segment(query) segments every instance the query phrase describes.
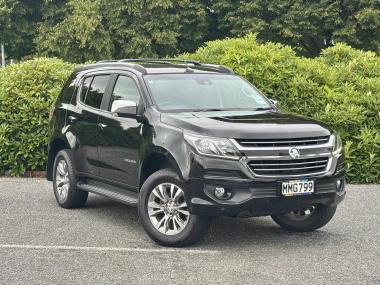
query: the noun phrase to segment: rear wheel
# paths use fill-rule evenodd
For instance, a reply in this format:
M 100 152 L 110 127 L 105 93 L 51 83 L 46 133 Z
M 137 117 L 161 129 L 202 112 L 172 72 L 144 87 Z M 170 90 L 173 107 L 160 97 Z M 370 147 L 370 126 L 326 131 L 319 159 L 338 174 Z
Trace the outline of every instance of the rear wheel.
M 207 232 L 209 221 L 208 217 L 203 217 L 190 214 L 186 200 L 186 187 L 180 180 L 176 173 L 168 169 L 164 169 L 152 174 L 145 182 L 141 189 L 139 199 L 139 214 L 146 232 L 153 240 L 159 244 L 166 246 L 173 246 L 180 247 L 190 245 L 196 242 Z
M 285 230 L 293 231 L 298 232 L 307 232 L 316 230 L 324 226 L 331 220 L 334 215 L 336 211 L 337 206 L 327 206 L 318 204 L 320 205 L 314 205 L 300 209 L 284 214 L 272 215 L 272 219 Z
M 88 196 L 88 192 L 81 190 L 76 187 L 76 177 L 74 172 L 74 168 L 72 156 L 70 150 L 62 150 L 57 153 L 54 163 L 53 168 L 53 182 L 54 192 L 57 202 L 61 207 L 66 208 L 78 208 L 83 207 L 86 201 Z

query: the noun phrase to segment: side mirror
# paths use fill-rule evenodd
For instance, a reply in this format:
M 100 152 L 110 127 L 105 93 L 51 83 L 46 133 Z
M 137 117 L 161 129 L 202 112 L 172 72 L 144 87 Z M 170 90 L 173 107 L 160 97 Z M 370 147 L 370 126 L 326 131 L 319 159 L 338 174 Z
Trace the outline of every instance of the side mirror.
M 279 109 L 278 102 L 277 100 L 269 99 L 270 102 L 278 109 Z
M 137 103 L 133 101 L 127 100 L 114 100 L 111 107 L 111 112 L 116 114 L 121 117 L 126 117 L 135 118 L 137 115 Z

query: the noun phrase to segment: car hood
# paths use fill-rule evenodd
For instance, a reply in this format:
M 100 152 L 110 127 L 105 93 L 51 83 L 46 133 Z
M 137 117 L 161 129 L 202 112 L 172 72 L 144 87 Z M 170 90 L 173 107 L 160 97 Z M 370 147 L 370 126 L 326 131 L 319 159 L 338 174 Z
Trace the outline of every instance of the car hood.
M 273 111 L 218 111 L 214 112 L 195 112 L 173 113 L 161 113 L 161 121 L 166 124 L 181 128 L 185 131 L 210 136 L 232 138 L 260 138 L 264 139 L 277 138 L 298 138 L 324 136 L 330 135 L 331 131 L 328 127 L 320 122 L 281 112 Z

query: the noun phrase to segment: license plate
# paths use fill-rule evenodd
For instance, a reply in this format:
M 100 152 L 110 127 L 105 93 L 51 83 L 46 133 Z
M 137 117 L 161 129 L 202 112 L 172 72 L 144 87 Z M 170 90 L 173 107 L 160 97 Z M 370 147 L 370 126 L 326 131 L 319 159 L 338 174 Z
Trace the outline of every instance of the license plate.
M 306 195 L 308 195 L 314 193 L 314 181 L 310 180 L 294 180 L 292 181 L 282 182 L 282 195 L 285 196 Z

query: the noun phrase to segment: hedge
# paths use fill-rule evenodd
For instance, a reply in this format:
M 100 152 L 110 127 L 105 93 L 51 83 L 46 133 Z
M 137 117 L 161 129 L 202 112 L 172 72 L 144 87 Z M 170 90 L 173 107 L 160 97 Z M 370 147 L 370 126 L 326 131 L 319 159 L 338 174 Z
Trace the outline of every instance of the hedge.
M 237 73 L 245 77 L 271 98 L 278 100 L 282 110 L 319 120 L 326 123 L 341 134 L 344 142 L 344 150 L 347 161 L 347 175 L 350 182 L 380 183 L 380 58 L 373 53 L 360 51 L 340 43 L 323 51 L 319 57 L 313 59 L 298 57 L 290 47 L 273 43 L 258 43 L 255 36 L 251 34 L 243 38 L 219 40 L 209 42 L 194 53 L 181 55 L 180 58 L 187 58 L 229 66 Z
M 6 172 L 12 175 L 19 175 L 28 170 L 44 170 L 47 159 L 47 136 L 49 111 L 63 84 L 66 79 L 75 67 L 58 59 L 38 58 L 19 64 L 10 65 L 3 69 L 0 69 L 0 174 Z
M 210 42 L 192 54 L 183 54 L 181 58 L 190 58 L 206 62 L 226 65 L 252 82 L 271 98 L 278 100 L 282 109 L 286 111 L 304 115 L 327 123 L 342 135 L 344 142 L 344 150 L 347 160 L 347 174 L 350 182 L 380 183 L 380 58 L 370 52 L 363 52 L 342 44 L 324 50 L 321 56 L 313 59 L 298 57 L 290 47 L 273 43 L 258 43 L 254 35 L 249 35 L 243 38 L 219 40 Z M 43 170 L 46 163 L 48 116 L 49 110 L 65 79 L 75 67 L 58 59 L 37 58 L 17 65 L 11 65 L 0 71 L 0 174 L 5 172 L 18 176 L 27 170 Z

